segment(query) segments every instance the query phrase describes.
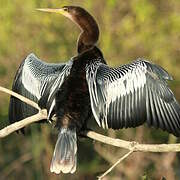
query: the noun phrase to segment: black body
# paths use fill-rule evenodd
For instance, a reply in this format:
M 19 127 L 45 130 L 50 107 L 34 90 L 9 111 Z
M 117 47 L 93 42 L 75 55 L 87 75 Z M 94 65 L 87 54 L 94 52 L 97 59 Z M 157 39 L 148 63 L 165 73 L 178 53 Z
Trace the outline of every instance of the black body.
M 73 59 L 73 64 L 71 69 L 70 74 L 64 82 L 63 84 L 56 94 L 55 99 L 56 97 L 55 114 L 56 115 L 58 120 L 56 125 L 58 128 L 65 127 L 71 128 L 75 128 L 78 133 L 80 131 L 82 127 L 86 127 L 87 122 L 86 122 L 91 116 L 92 118 L 92 112 L 90 103 L 90 99 L 88 87 L 86 79 L 86 66 L 91 63 L 98 58 L 101 59 L 102 63 L 106 63 L 105 62 L 100 51 L 97 47 L 95 47 L 79 55 Z
M 113 68 L 107 65 L 100 50 L 95 45 L 99 37 L 99 29 L 95 20 L 87 11 L 80 7 L 74 6 L 66 6 L 62 8 L 53 10 L 49 9 L 38 9 L 42 11 L 61 13 L 77 23 L 81 30 L 77 43 L 77 47 L 78 55 L 66 63 L 52 64 L 45 63 L 39 59 L 33 54 L 28 55 L 26 59 L 21 64 L 16 74 L 12 90 L 38 103 L 41 108 L 46 108 L 48 112 L 48 120 L 56 116 L 56 126 L 59 132 L 50 168 L 51 172 L 58 174 L 61 172 L 66 173 L 74 173 L 76 169 L 77 153 L 77 135 L 86 127 L 88 119 L 93 116 L 100 127 L 107 128 L 118 129 L 136 127 L 145 123 L 156 128 L 161 129 L 180 137 L 180 105 L 169 87 L 167 82 L 172 80 L 172 77 L 161 67 L 141 58 L 134 61 L 132 63 Z M 10 102 L 9 115 L 10 123 L 18 121 L 37 112 L 33 108 L 11 96 Z

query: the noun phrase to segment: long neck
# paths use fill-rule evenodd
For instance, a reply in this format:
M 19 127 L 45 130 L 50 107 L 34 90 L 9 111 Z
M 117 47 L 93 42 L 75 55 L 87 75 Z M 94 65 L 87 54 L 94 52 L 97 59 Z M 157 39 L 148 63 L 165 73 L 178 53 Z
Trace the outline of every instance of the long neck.
M 77 23 L 81 30 L 81 34 L 79 36 L 77 43 L 77 49 L 78 53 L 81 53 L 85 51 L 94 46 L 97 41 L 98 41 L 99 35 L 99 29 L 97 24 L 93 17 L 87 12 L 86 12 L 80 17 L 73 20 Z

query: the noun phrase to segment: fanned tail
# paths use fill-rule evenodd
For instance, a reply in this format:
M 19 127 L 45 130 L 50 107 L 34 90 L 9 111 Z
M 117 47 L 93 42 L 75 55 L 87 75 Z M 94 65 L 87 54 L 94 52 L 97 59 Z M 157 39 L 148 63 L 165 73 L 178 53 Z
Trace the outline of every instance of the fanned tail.
M 58 174 L 62 171 L 64 173 L 74 173 L 76 170 L 77 152 L 77 142 L 76 131 L 75 129 L 61 128 L 59 133 L 54 152 L 51 164 L 50 171 L 55 173 Z

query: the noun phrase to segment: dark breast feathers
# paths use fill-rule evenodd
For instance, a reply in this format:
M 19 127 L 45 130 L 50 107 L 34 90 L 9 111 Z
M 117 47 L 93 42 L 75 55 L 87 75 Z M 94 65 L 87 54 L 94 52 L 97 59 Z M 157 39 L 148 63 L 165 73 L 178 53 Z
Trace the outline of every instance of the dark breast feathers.
M 93 49 L 82 54 L 74 58 L 72 68 L 71 67 L 70 75 L 67 77 L 65 81 L 56 94 L 56 98 L 55 113 L 57 117 L 58 121 L 57 122 L 57 127 L 65 127 L 76 128 L 78 132 L 82 127 L 86 127 L 86 123 L 88 119 L 92 117 L 92 112 L 91 108 L 89 91 L 87 82 L 86 69 L 88 65 L 88 64 L 92 64 L 97 61 L 99 62 L 106 63 L 102 57 L 102 55 L 98 48 L 94 47 Z
M 72 128 L 76 127 L 78 131 L 79 130 L 81 129 L 88 117 L 89 113 L 90 111 L 91 113 L 90 100 L 89 93 L 87 84 L 86 79 L 85 65 L 87 65 L 82 61 L 78 60 L 77 62 L 76 59 L 73 63 L 70 74 L 56 94 L 56 98 L 55 96 L 56 102 L 55 109 L 55 113 L 58 119 L 57 123 L 57 127 L 64 127 L 69 126 L 67 127 Z

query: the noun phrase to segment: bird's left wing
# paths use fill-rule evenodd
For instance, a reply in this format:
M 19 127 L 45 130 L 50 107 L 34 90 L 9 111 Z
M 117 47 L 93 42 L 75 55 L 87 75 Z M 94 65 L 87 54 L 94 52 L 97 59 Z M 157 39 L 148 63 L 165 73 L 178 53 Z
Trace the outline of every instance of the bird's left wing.
M 34 55 L 35 54 L 30 54 L 24 59 L 19 68 L 16 74 L 13 84 L 12 90 L 38 103 L 39 103 L 40 107 L 43 108 L 47 108 L 50 114 L 55 104 L 54 96 L 56 92 L 60 87 L 64 81 L 67 76 L 69 75 L 71 68 L 73 62 L 70 60 L 69 62 L 65 63 L 54 64 L 52 63 L 46 63 L 41 60 Z M 21 120 L 38 112 L 32 107 L 12 96 L 11 96 L 10 100 L 9 111 L 9 117 L 10 123 Z
M 142 124 L 146 121 L 150 125 L 167 131 L 177 136 L 180 136 L 180 108 L 179 104 L 176 100 L 171 90 L 169 89 L 166 80 L 172 80 L 172 77 L 161 67 L 144 60 L 138 59 L 132 63 L 116 68 L 112 68 L 100 62 L 96 61 L 86 67 L 86 77 L 89 89 L 91 104 L 92 111 L 95 118 L 99 126 L 106 128 L 120 129 L 121 128 L 135 127 Z

